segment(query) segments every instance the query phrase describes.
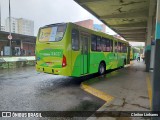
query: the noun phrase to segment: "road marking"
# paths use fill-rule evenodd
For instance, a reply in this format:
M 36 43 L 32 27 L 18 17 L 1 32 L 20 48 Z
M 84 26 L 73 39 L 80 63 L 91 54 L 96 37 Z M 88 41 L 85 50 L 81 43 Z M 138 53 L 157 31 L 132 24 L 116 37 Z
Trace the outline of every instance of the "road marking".
M 151 84 L 150 75 L 148 74 L 147 73 L 146 78 L 147 83 L 148 93 L 150 104 L 150 109 L 152 107 L 151 102 L 152 104 L 152 89 Z
M 112 101 L 114 98 L 114 97 L 103 92 L 92 87 L 91 87 L 88 85 L 84 83 L 82 83 L 81 86 L 82 89 L 87 92 L 105 101 L 108 103 Z

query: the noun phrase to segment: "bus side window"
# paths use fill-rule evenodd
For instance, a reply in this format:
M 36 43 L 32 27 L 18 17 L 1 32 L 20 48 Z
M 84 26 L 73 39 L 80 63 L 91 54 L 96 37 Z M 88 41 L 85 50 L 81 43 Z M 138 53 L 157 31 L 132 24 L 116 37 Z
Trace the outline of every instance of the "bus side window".
M 72 48 L 73 50 L 78 51 L 79 49 L 79 31 L 75 29 L 73 29 L 72 32 Z
M 121 47 L 119 48 L 121 48 L 121 52 L 123 52 L 123 43 L 121 43 Z
M 118 52 L 121 52 L 121 44 L 122 43 L 118 42 Z
M 125 53 L 127 52 L 127 47 L 125 43 L 123 43 L 122 46 L 122 52 Z
M 107 52 L 110 52 L 110 40 L 108 39 L 106 39 L 106 42 Z
M 96 48 L 97 44 L 96 46 L 97 42 L 96 44 L 97 36 L 93 35 L 91 37 L 91 49 L 92 51 L 96 51 L 97 50 Z
M 124 43 L 121 43 L 121 52 L 124 53 L 124 47 L 125 47 Z
M 101 43 L 102 51 L 106 52 L 107 50 L 106 43 L 106 39 L 104 38 L 102 38 Z
M 97 36 L 97 51 L 101 51 L 101 37 Z
M 127 53 L 127 45 L 125 43 L 125 53 Z
M 115 42 L 115 46 L 114 49 L 115 47 L 115 52 L 118 52 L 118 49 L 117 42 Z
M 113 52 L 113 40 L 110 40 L 110 51 Z

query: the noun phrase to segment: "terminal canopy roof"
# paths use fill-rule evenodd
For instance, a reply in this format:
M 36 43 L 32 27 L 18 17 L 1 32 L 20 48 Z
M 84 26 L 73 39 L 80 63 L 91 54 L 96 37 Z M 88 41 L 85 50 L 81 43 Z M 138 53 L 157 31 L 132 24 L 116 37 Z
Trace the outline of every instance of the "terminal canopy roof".
M 156 0 L 75 0 L 78 4 L 84 8 L 95 16 L 105 24 L 111 28 L 116 32 L 122 36 L 124 38 L 129 41 L 144 42 L 147 38 L 147 29 L 149 17 L 155 15 L 156 4 Z
M 12 41 L 21 40 L 25 42 L 35 43 L 36 41 L 36 37 L 34 36 L 23 35 L 21 34 L 12 33 L 11 36 L 12 34 Z M 0 31 L 0 41 L 9 41 L 8 37 L 9 33 L 9 32 Z

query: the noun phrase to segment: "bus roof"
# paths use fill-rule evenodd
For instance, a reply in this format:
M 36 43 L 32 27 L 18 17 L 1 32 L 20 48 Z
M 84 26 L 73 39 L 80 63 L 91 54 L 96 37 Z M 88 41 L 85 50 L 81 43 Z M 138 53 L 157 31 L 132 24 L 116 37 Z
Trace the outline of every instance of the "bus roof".
M 94 33 L 101 36 L 105 36 L 104 35 L 110 38 L 111 39 L 120 41 L 124 43 L 128 43 L 129 45 L 129 43 L 130 42 L 119 39 L 116 38 L 111 35 L 98 31 L 95 31 L 91 29 L 86 28 L 82 26 L 78 25 L 74 23 L 69 22 L 69 23 L 66 24 L 71 24 L 78 27 L 88 30 L 92 33 Z
M 56 25 L 70 24 L 71 24 L 78 27 L 79 28 L 81 28 L 91 32 L 93 35 L 93 33 L 100 36 L 106 36 L 111 39 L 113 40 L 117 40 L 123 42 L 124 43 L 128 43 L 129 45 L 129 42 L 127 41 L 123 41 L 125 40 L 118 39 L 110 35 L 99 31 L 95 31 L 91 29 L 86 28 L 84 27 L 71 22 L 66 22 L 68 23 L 63 22 L 62 23 L 58 23 L 46 25 L 40 28 L 41 30 L 41 28 L 50 27 Z

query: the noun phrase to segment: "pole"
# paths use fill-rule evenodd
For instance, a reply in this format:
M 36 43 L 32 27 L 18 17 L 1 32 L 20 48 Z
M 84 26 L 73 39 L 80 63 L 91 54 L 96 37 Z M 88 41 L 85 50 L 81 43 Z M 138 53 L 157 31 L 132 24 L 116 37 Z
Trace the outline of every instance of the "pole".
M 153 22 L 153 8 L 154 10 L 153 5 L 154 0 L 148 0 L 149 2 L 149 13 L 147 27 L 148 27 L 147 32 L 147 38 L 145 52 L 146 57 L 145 55 L 146 67 L 146 72 L 149 72 L 150 71 L 150 67 L 151 55 L 151 42 L 152 36 L 151 38 L 152 34 Z
M 0 32 L 1 30 L 1 2 L 0 4 Z
M 10 0 L 9 1 L 9 32 L 11 36 L 11 11 L 10 4 Z
M 10 0 L 9 1 L 9 34 L 11 37 L 11 13 Z M 10 55 L 12 55 L 12 51 L 11 46 L 12 48 L 11 38 L 10 41 Z
M 160 0 L 157 0 L 157 8 L 156 23 L 155 38 L 156 39 L 155 48 L 154 66 L 153 81 L 153 85 L 152 92 L 153 90 L 152 105 L 152 111 L 160 111 L 160 54 L 159 56 L 160 50 L 160 33 L 159 35 L 160 31 Z M 160 120 L 160 116 L 158 117 L 153 117 L 152 120 Z

